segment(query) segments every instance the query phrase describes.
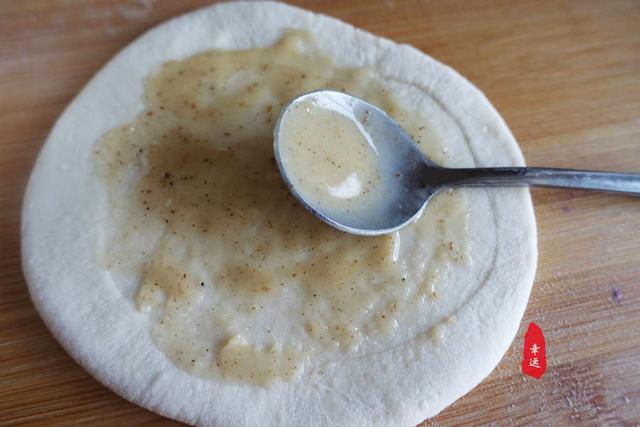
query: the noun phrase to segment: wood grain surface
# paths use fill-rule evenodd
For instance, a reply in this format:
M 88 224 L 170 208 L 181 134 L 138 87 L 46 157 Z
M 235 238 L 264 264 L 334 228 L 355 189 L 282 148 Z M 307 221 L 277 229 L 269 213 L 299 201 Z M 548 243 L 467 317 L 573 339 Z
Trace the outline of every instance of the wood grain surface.
M 376 34 L 413 45 L 457 69 L 483 90 L 507 121 L 519 141 L 530 165 L 640 171 L 640 2 L 631 0 L 431 1 L 341 1 L 301 0 L 294 3 L 341 19 Z M 640 425 L 640 199 L 578 191 L 535 189 L 533 195 L 539 229 L 539 267 L 531 299 L 514 344 L 496 370 L 481 385 L 424 425 L 530 424 L 543 425 Z M 101 425 L 176 424 L 124 400 L 94 380 L 64 352 L 46 329 L 30 301 L 20 265 L 20 204 L 27 179 L 35 158 L 54 121 L 84 84 L 113 54 L 150 27 L 177 14 L 204 5 L 207 1 L 91 1 L 0 0 L 0 424 Z M 520 368 L 524 331 L 531 320 L 541 326 L 547 338 L 549 368 L 542 380 L 522 376 Z M 469 354 L 480 360 L 483 354 Z

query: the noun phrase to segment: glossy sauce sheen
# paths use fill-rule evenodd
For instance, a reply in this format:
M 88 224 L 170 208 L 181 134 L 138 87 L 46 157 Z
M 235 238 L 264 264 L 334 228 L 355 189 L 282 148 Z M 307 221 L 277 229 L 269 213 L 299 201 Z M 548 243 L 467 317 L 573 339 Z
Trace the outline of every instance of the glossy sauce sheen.
M 242 51 L 211 51 L 176 62 L 168 62 L 145 82 L 145 109 L 132 123 L 111 130 L 95 146 L 95 165 L 108 193 L 103 236 L 99 249 L 99 261 L 114 274 L 117 283 L 134 281 L 136 306 L 154 318 L 151 335 L 155 344 L 180 368 L 198 376 L 266 386 L 276 380 L 292 381 L 337 357 L 360 356 L 389 347 L 399 329 L 437 302 L 438 287 L 450 286 L 446 277 L 453 264 L 469 263 L 465 199 L 460 192 L 448 192 L 436 196 L 423 218 L 400 232 L 381 237 L 359 237 L 339 232 L 316 219 L 291 196 L 278 172 L 273 155 L 273 126 L 281 108 L 296 95 L 326 87 L 356 95 L 386 110 L 431 153 L 444 153 L 443 144 L 420 116 L 400 109 L 382 78 L 370 69 L 342 69 L 318 49 L 311 35 L 293 31 L 272 47 Z M 415 268 L 411 241 L 420 241 L 431 248 L 434 255 Z M 448 159 L 442 154 L 433 159 L 446 165 Z
M 348 214 L 361 209 L 366 209 L 382 198 L 384 188 L 379 171 L 380 165 L 375 150 L 357 121 L 340 113 L 324 107 L 316 99 L 309 99 L 294 105 L 288 110 L 280 128 L 279 143 L 282 161 L 294 188 L 303 196 L 305 201 L 315 208 L 330 212 L 335 211 Z

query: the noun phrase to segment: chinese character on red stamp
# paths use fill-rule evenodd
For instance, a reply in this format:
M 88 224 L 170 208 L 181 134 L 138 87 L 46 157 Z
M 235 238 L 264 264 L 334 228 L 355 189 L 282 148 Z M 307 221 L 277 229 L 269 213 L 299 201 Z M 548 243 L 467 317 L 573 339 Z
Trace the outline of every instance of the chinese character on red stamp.
M 546 367 L 546 355 L 545 340 L 542 331 L 535 323 L 531 322 L 525 335 L 523 354 L 522 369 L 523 373 L 538 379 L 545 373 Z

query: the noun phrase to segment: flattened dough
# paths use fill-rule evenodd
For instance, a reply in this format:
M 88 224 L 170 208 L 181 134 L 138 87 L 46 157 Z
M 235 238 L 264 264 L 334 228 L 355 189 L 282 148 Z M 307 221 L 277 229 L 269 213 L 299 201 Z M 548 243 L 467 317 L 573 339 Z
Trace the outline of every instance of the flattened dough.
M 143 79 L 168 60 L 181 59 L 209 49 L 244 49 L 272 45 L 290 28 L 312 31 L 322 49 L 334 58 L 340 67 L 372 67 L 406 94 L 407 107 L 430 109 L 443 117 L 441 136 L 460 139 L 468 146 L 467 154 L 451 161 L 456 166 L 524 165 L 523 157 L 510 131 L 482 93 L 457 73 L 415 49 L 365 33 L 335 19 L 273 2 L 239 2 L 212 6 L 175 18 L 147 32 L 112 59 L 88 84 L 59 119 L 44 145 L 30 180 L 23 207 L 22 236 L 23 264 L 32 298 L 48 327 L 72 357 L 97 379 L 127 399 L 163 415 L 189 423 L 207 425 L 413 425 L 432 416 L 469 391 L 491 372 L 508 348 L 517 331 L 532 286 L 537 259 L 535 219 L 528 189 L 472 190 L 488 204 L 485 214 L 478 216 L 494 234 L 469 236 L 487 249 L 482 257 L 473 261 L 485 267 L 482 276 L 465 278 L 480 283 L 464 300 L 441 306 L 443 315 L 454 315 L 456 320 L 447 324 L 444 342 L 426 347 L 415 339 L 363 357 L 337 359 L 297 382 L 278 382 L 267 388 L 201 379 L 180 370 L 152 343 L 149 332 L 153 318 L 136 310 L 133 302 L 114 285 L 112 275 L 95 263 L 95 246 L 102 237 L 100 223 L 105 220 L 105 192 L 92 167 L 92 146 L 107 130 L 131 121 L 143 108 Z

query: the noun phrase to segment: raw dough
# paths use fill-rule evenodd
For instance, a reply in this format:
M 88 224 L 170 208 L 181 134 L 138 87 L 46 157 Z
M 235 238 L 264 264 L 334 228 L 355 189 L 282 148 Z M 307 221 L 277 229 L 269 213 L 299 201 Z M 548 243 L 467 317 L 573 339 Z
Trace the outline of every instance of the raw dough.
M 438 193 L 429 205 L 429 213 L 405 228 L 386 236 L 362 237 L 342 233 L 318 220 L 291 196 L 274 160 L 274 122 L 284 104 L 297 95 L 314 89 L 337 87 L 372 101 L 394 114 L 427 152 L 437 155 L 439 163 L 448 164 L 449 155 L 467 148 L 442 141 L 428 124 L 429 116 L 403 110 L 385 81 L 370 69 L 340 69 L 319 49 L 311 32 L 290 31 L 273 46 L 246 50 L 214 50 L 179 61 L 172 61 L 146 80 L 144 100 L 147 108 L 132 121 L 110 131 L 94 145 L 96 169 L 107 187 L 109 220 L 102 224 L 106 237 L 99 246 L 99 262 L 113 273 L 127 274 L 139 282 L 135 291 L 137 307 L 158 317 L 151 332 L 154 342 L 182 369 L 206 378 L 246 381 L 267 386 L 276 379 L 298 380 L 303 370 L 317 369 L 339 356 L 362 357 L 415 338 L 439 320 L 431 316 L 441 299 L 462 293 L 448 273 L 454 269 L 463 276 L 472 272 L 471 256 L 478 250 L 470 244 L 466 198 L 461 190 Z M 293 164 L 309 169 L 313 177 L 322 175 L 308 161 L 328 158 L 323 140 L 310 144 L 305 135 L 292 135 L 312 158 L 297 158 Z M 339 170 L 352 168 L 356 151 L 343 148 L 345 156 L 332 156 Z M 376 208 L 359 199 L 350 207 L 372 211 Z M 330 114 L 324 127 L 333 131 L 338 123 Z M 319 136 L 324 129 L 311 129 L 306 134 Z M 386 192 L 394 190 L 378 185 L 372 191 Z
M 152 343 L 149 331 L 155 319 L 135 309 L 131 283 L 125 277 L 113 275 L 96 263 L 96 245 L 103 243 L 102 224 L 109 221 L 104 188 L 92 171 L 93 144 L 109 129 L 128 122 L 142 109 L 143 78 L 168 60 L 179 59 L 212 48 L 243 49 L 274 44 L 288 28 L 308 29 L 317 36 L 320 47 L 344 67 L 372 67 L 388 80 L 406 109 L 426 112 L 438 134 L 459 149 L 450 155 L 450 166 L 523 165 L 522 155 L 503 121 L 480 92 L 452 70 L 408 46 L 400 46 L 355 29 L 336 20 L 277 3 L 247 2 L 216 5 L 175 19 L 153 29 L 121 52 L 93 79 L 59 119 L 41 153 L 28 186 L 23 213 L 23 263 L 33 301 L 50 329 L 69 353 L 95 377 L 125 397 L 149 409 L 186 422 L 205 425 L 364 425 L 369 424 L 412 425 L 432 416 L 471 389 L 495 367 L 515 336 L 533 281 L 537 256 L 535 221 L 527 189 L 465 190 L 469 205 L 469 234 L 478 249 L 473 255 L 474 270 L 437 272 L 443 279 L 435 288 L 454 283 L 456 292 L 443 291 L 428 319 L 430 327 L 412 337 L 365 356 L 337 358 L 309 372 L 298 382 L 275 382 L 269 387 L 200 379 L 178 368 Z M 243 342 L 230 342 L 229 352 L 242 352 Z

